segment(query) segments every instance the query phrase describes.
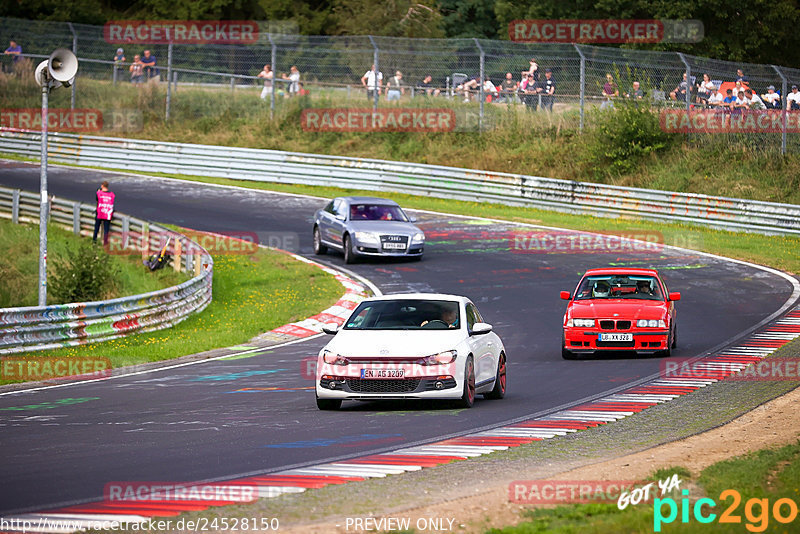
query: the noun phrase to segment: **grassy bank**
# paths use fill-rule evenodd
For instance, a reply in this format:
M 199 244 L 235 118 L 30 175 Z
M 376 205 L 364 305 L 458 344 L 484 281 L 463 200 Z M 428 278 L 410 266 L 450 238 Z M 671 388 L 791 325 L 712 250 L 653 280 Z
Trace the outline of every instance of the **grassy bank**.
M 47 351 L 47 357 L 109 357 L 114 367 L 164 360 L 217 348 L 242 344 L 257 335 L 292 321 L 313 315 L 333 304 L 343 292 L 342 286 L 331 276 L 314 266 L 299 262 L 286 254 L 260 249 L 253 255 L 215 255 L 213 300 L 205 310 L 168 329 L 90 345 Z
M 638 533 L 660 531 L 672 533 L 711 532 L 719 533 L 762 532 L 796 532 L 796 507 L 800 474 L 800 442 L 775 449 L 766 449 L 713 464 L 694 479 L 685 468 L 664 469 L 655 473 L 651 480 L 663 480 L 673 473 L 678 473 L 682 480 L 681 489 L 689 489 L 687 521 L 683 523 L 681 500 L 685 497 L 678 492 L 664 498 L 674 500 L 677 514 L 670 522 L 658 522 L 660 529 L 656 530 L 654 503 L 631 506 L 619 511 L 616 503 L 601 503 L 566 505 L 548 509 L 533 509 L 526 512 L 528 520 L 512 527 L 488 530 L 488 534 L 589 533 Z M 703 516 L 715 515 L 712 521 L 704 525 L 694 516 L 695 504 L 699 498 L 709 498 L 716 504 L 712 509 L 707 500 L 702 508 Z M 792 517 L 791 510 L 795 510 L 794 519 L 788 524 L 776 521 L 773 506 L 782 498 L 781 516 Z M 668 504 L 658 505 L 659 517 L 668 518 L 670 509 Z M 720 523 L 721 515 L 727 508 L 735 522 Z M 736 490 L 742 501 L 737 502 L 734 496 L 722 494 L 727 490 Z M 786 499 L 796 504 L 790 506 Z
M 0 308 L 38 305 L 38 294 L 39 229 L 37 225 L 13 224 L 9 221 L 0 219 L 0 293 Z M 149 292 L 178 284 L 186 280 L 186 276 L 169 269 L 151 272 L 144 268 L 138 256 L 126 256 L 110 255 L 108 259 L 115 274 L 111 283 L 103 286 L 100 298 L 106 299 Z M 51 283 L 58 274 L 59 265 L 68 260 L 68 251 L 76 249 L 87 242 L 88 238 L 81 238 L 51 224 L 48 228 L 48 278 Z M 50 290 L 48 296 L 48 304 L 61 304 L 58 300 Z M 102 255 L 106 254 L 101 248 L 95 252 Z
M 695 139 L 688 143 L 683 135 L 662 133 L 656 113 L 631 113 L 618 104 L 616 111 L 587 110 L 586 132 L 578 132 L 578 114 L 575 104 L 563 105 L 554 114 L 526 112 L 523 106 L 486 105 L 491 130 L 479 135 L 474 132 L 420 133 L 409 132 L 375 133 L 306 132 L 301 128 L 300 113 L 304 107 L 366 107 L 363 95 L 349 99 L 316 89 L 309 98 L 278 99 L 276 117 L 271 120 L 268 105 L 258 98 L 258 89 L 214 90 L 182 86 L 172 96 L 171 122 L 164 122 L 165 86 L 147 85 L 138 89 L 124 82 L 114 86 L 106 82 L 80 80 L 77 106 L 114 110 L 139 110 L 141 119 L 129 129 L 107 130 L 105 134 L 148 139 L 273 149 L 409 161 L 515 173 L 780 202 L 800 203 L 800 154 L 784 156 L 762 150 L 768 144 L 780 143 L 779 134 L 758 144 L 727 136 L 707 136 L 700 146 Z M 37 107 L 39 92 L 26 76 L 19 78 L 0 78 L 4 107 Z M 455 107 L 459 112 L 478 112 L 477 104 L 464 104 L 442 98 L 428 101 L 418 98 L 400 103 L 405 106 Z M 69 107 L 70 91 L 53 92 L 51 107 Z M 789 144 L 797 144 L 792 133 Z

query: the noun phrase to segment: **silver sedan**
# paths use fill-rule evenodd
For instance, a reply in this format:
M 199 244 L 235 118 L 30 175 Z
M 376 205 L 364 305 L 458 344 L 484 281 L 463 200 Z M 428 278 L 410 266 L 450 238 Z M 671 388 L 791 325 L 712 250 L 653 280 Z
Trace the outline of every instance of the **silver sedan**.
M 314 218 L 313 233 L 314 252 L 319 255 L 326 253 L 329 248 L 343 252 L 346 263 L 353 263 L 360 257 L 378 256 L 420 259 L 423 254 L 425 235 L 414 223 L 415 219 L 408 216 L 396 202 L 386 199 L 370 197 L 338 197 L 329 202 L 325 207 L 317 211 Z

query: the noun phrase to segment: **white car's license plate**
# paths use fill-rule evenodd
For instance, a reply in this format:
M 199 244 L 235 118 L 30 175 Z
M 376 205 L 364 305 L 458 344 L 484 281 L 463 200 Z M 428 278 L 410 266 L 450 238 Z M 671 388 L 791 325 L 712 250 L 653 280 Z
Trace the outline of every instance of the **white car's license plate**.
M 385 242 L 387 243 L 383 243 L 383 248 L 386 249 L 402 250 L 406 249 L 406 245 L 403 243 Z
M 600 333 L 598 336 L 599 341 L 610 342 L 628 342 L 633 341 L 633 334 L 629 333 Z
M 404 377 L 404 369 L 361 369 L 361 378 L 365 378 L 369 379 L 373 378 L 386 379 L 400 379 Z

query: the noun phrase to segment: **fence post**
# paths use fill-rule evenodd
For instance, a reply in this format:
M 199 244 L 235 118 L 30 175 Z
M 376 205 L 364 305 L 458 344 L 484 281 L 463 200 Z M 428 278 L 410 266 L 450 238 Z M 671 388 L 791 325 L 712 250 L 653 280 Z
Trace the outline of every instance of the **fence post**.
M 781 154 L 785 156 L 787 148 L 787 117 L 783 103 L 788 95 L 788 89 L 787 80 L 780 69 L 774 65 L 770 65 L 780 77 L 782 81 L 781 90 L 781 103 L 782 131 Z
M 81 231 L 80 222 L 80 216 L 81 206 L 80 202 L 72 202 L 73 210 L 73 233 L 76 235 L 80 235 L 80 229 Z
M 18 224 L 19 220 L 20 196 L 20 190 L 13 190 L 12 195 L 12 224 Z
M 141 241 L 141 250 L 142 260 L 144 261 L 148 260 L 149 256 L 150 246 L 149 223 L 145 222 L 142 226 Z
M 77 33 L 75 32 L 73 24 L 71 22 L 67 22 L 68 25 L 73 37 L 72 51 L 77 58 Z M 71 85 L 71 102 L 70 100 L 71 109 L 75 110 L 76 96 L 76 92 L 75 81 Z
M 689 63 L 686 59 L 683 53 L 677 52 L 677 54 L 685 66 L 686 70 L 686 82 L 687 82 L 685 99 L 687 118 L 687 130 L 686 137 L 688 142 L 691 132 L 690 108 L 691 104 L 691 89 L 692 85 L 691 78 L 691 67 Z
M 130 222 L 130 218 L 127 216 L 122 216 L 122 239 L 121 246 L 123 250 L 127 250 L 129 244 Z
M 480 103 L 479 112 L 479 132 L 482 132 L 484 113 L 485 96 L 484 92 L 485 62 L 485 53 L 477 38 L 473 39 L 479 51 L 479 99 Z
M 368 37 L 372 45 L 374 50 L 373 55 L 373 63 L 375 64 L 374 83 L 374 91 L 373 110 L 377 112 L 378 105 L 378 101 L 379 97 L 378 93 L 380 86 L 380 82 L 378 78 L 378 75 L 380 71 L 379 60 L 379 49 L 372 35 L 369 35 Z M 374 122 L 374 116 L 373 119 Z
M 275 93 L 277 88 L 276 83 L 275 74 L 277 71 L 276 60 L 277 62 L 277 47 L 275 43 L 272 38 L 271 33 L 267 33 L 267 37 L 271 47 L 271 68 L 273 75 L 272 86 L 272 90 L 270 96 L 270 119 L 273 119 L 274 115 L 275 103 Z
M 579 131 L 583 132 L 584 126 L 585 100 L 585 57 L 579 46 L 577 44 L 573 43 L 574 48 L 578 53 L 580 57 L 580 108 Z
M 180 272 L 181 268 L 182 252 L 182 244 L 180 239 L 175 239 L 174 252 L 173 267 L 175 271 Z
M 177 91 L 178 77 L 178 72 L 177 70 L 173 72 L 173 83 L 174 85 L 173 90 Z
M 166 102 L 165 121 L 170 121 L 171 99 L 171 92 L 172 66 L 173 44 L 171 40 L 168 45 L 167 72 L 167 87 Z

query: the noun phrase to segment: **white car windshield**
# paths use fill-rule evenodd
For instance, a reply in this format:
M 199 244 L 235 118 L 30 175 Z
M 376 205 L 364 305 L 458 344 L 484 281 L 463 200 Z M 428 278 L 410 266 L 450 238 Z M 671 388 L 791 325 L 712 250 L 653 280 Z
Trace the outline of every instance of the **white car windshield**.
M 459 302 L 436 300 L 399 299 L 362 302 L 354 311 L 344 326 L 344 330 L 447 330 L 459 327 L 460 321 Z
M 395 205 L 365 204 L 350 204 L 350 220 L 355 221 L 363 220 L 376 221 L 395 221 L 408 222 L 408 219 L 400 207 Z
M 609 275 L 587 276 L 582 281 L 575 296 L 575 300 L 600 299 L 631 299 L 664 300 L 658 280 L 654 276 L 640 275 L 623 275 Z

